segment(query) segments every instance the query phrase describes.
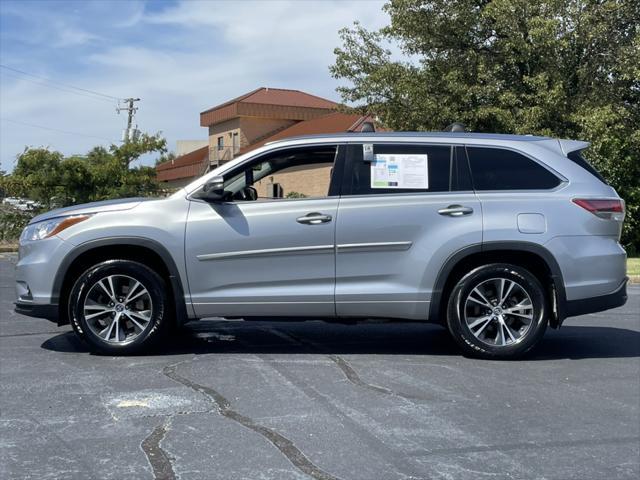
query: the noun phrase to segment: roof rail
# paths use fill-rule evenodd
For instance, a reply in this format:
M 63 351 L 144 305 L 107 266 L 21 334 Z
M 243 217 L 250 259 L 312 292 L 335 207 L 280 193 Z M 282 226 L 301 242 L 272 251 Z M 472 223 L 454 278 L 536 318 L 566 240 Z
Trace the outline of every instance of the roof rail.
M 361 129 L 359 130 L 363 133 L 370 133 L 375 132 L 375 127 L 373 123 L 374 122 L 367 121 L 363 123 Z
M 446 127 L 444 131 L 449 132 L 464 132 L 466 131 L 466 127 L 463 123 L 459 122 L 454 122 Z

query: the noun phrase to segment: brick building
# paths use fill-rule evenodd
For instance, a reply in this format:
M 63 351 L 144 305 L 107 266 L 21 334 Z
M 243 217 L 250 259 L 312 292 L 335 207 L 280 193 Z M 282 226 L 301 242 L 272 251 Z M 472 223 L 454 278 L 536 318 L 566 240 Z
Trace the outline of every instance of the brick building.
M 337 103 L 297 90 L 276 89 L 263 87 L 200 113 L 200 125 L 208 129 L 208 144 L 157 166 L 157 179 L 170 187 L 181 187 L 214 168 L 238 156 L 272 141 L 294 136 L 314 134 L 358 131 L 364 122 L 371 119 L 359 115 L 339 112 Z M 267 183 L 278 183 L 283 186 L 285 196 L 292 192 L 308 194 L 321 191 L 328 182 L 330 172 L 329 165 L 303 169 L 290 169 L 258 182 L 256 187 L 261 195 L 266 195 Z

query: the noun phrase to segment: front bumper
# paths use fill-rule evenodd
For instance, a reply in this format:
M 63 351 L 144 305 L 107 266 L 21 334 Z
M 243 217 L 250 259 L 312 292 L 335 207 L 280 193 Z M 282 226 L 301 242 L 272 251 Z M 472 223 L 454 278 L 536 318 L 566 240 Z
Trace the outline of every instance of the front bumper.
M 621 285 L 613 292 L 609 294 L 589 298 L 567 301 L 565 308 L 565 316 L 570 317 L 594 313 L 619 307 L 625 304 L 628 298 L 626 289 L 628 278 L 626 276 Z
M 15 303 L 15 312 L 22 315 L 39 318 L 43 318 L 58 324 L 59 316 L 59 306 L 51 304 L 36 304 L 25 302 L 18 302 Z
M 56 236 L 45 239 L 21 243 L 19 251 L 19 259 L 16 265 L 15 274 L 16 299 L 15 306 L 16 313 L 28 316 L 47 319 L 60 325 L 58 299 L 54 292 L 54 281 L 61 263 L 66 256 L 72 249 L 73 245 Z
M 73 248 L 72 244 L 55 236 L 46 239 L 22 243 L 19 248 L 19 259 L 15 267 L 16 295 L 17 302 L 21 304 L 46 305 L 59 304 L 58 299 L 54 291 L 54 284 L 57 273 L 63 260 Z

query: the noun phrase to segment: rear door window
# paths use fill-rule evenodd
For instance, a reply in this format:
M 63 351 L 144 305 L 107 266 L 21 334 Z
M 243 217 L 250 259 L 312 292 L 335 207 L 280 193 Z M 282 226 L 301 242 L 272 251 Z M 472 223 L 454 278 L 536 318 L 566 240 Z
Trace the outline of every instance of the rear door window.
M 463 148 L 444 145 L 371 144 L 350 145 L 344 178 L 344 186 L 342 195 L 368 195 L 443 192 L 472 190 L 471 179 Z
M 473 182 L 476 191 L 515 190 L 543 190 L 555 188 L 562 182 L 556 175 L 535 161 L 517 152 L 505 149 L 478 147 L 467 147 Z

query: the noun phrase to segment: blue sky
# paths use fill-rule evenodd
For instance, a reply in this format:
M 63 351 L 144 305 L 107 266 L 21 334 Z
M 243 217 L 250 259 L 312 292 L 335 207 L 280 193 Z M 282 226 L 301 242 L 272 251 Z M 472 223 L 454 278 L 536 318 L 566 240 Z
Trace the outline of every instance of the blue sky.
M 17 154 L 27 146 L 47 146 L 67 154 L 82 153 L 95 145 L 118 141 L 126 119 L 115 112 L 116 100 L 78 92 L 73 93 L 60 84 L 67 84 L 117 97 L 141 97 L 136 120 L 141 130 L 151 133 L 162 131 L 173 150 L 177 139 L 206 139 L 206 130 L 199 126 L 199 112 L 260 86 L 299 89 L 335 100 L 338 82 L 330 77 L 327 67 L 334 61 L 333 49 L 339 45 L 338 30 L 357 20 L 370 29 L 387 24 L 388 18 L 381 8 L 384 1 L 300 1 L 132 1 L 120 0 L 104 1 L 0 0 L 0 64 L 58 83 L 54 85 L 0 67 L 0 169 L 11 171 Z M 41 126 L 57 131 L 41 129 L 26 124 Z

